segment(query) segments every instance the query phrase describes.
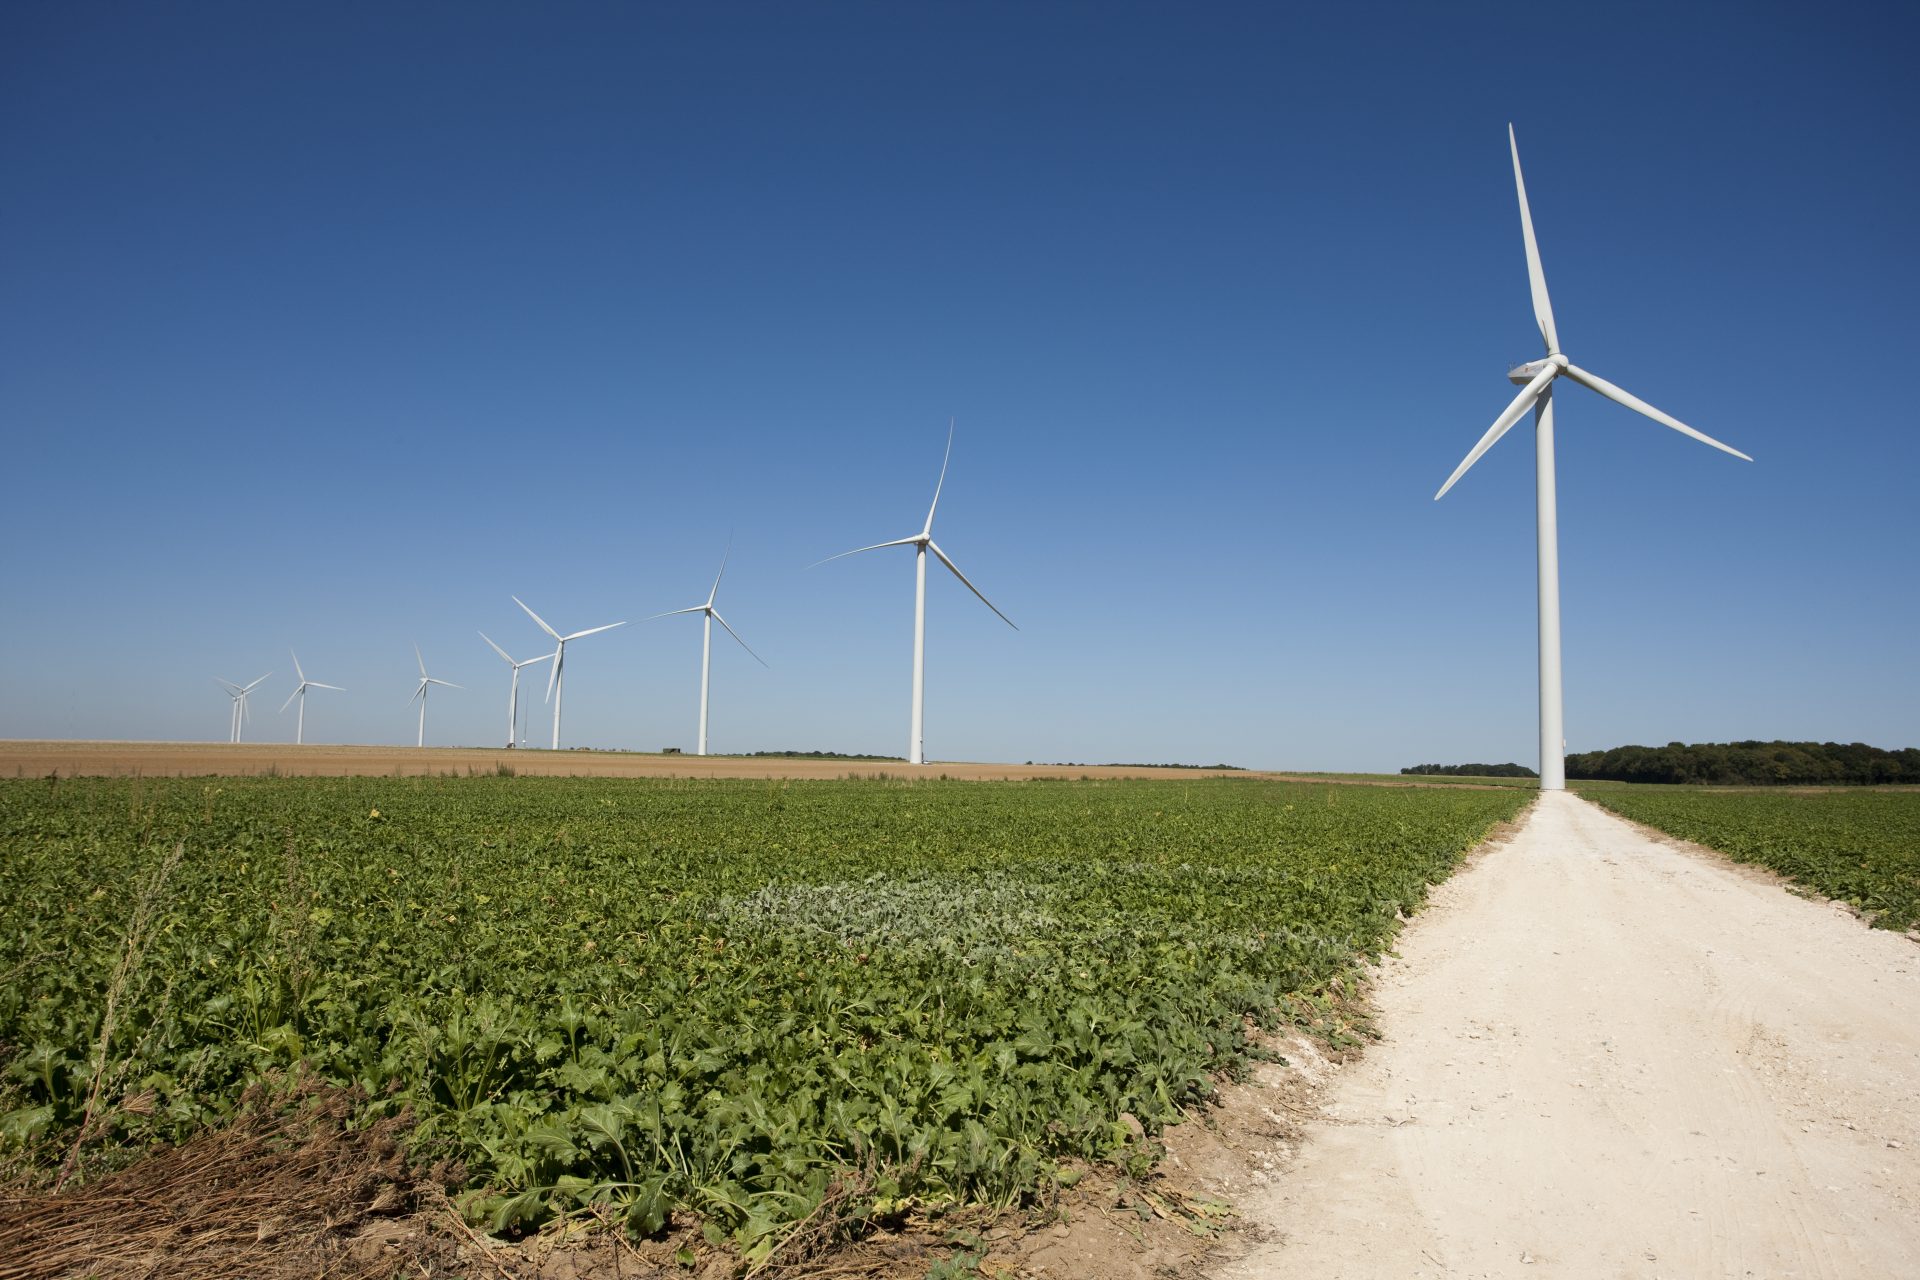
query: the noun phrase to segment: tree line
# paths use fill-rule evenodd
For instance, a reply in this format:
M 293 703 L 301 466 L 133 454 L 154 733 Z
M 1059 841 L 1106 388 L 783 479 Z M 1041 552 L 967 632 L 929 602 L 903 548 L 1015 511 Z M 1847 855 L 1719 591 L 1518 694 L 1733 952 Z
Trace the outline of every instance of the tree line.
M 1515 763 L 1495 764 L 1470 763 L 1457 765 L 1423 764 L 1400 769 L 1401 775 L 1424 775 L 1533 778 L 1538 776 L 1534 770 Z
M 1566 777 L 1573 779 L 1652 783 L 1765 786 L 1784 785 L 1920 785 L 1920 749 L 1887 750 L 1863 744 L 1769 741 L 1742 741 L 1730 743 L 1685 744 L 1673 741 L 1663 747 L 1623 746 L 1604 751 L 1574 754 L 1566 757 Z

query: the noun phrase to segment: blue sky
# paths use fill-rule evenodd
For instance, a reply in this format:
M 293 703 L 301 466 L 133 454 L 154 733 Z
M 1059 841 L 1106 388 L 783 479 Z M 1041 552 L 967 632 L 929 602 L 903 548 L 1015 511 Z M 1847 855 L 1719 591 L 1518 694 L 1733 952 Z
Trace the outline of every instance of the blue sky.
M 1562 343 L 1575 360 L 1756 458 L 1742 464 L 1574 387 L 1557 399 L 1569 746 L 1754 737 L 1920 742 L 1914 575 L 1920 457 L 1906 380 L 1917 335 L 1912 11 L 1739 5 L 1539 7 L 1010 5 L 11 5 L 0 18 L 0 427 L 4 436 L 0 737 L 224 738 L 228 705 L 213 681 L 276 673 L 256 699 L 251 738 L 292 739 L 290 645 L 314 678 L 348 687 L 308 704 L 310 741 L 412 742 L 413 641 L 438 675 L 469 687 L 435 694 L 429 740 L 490 746 L 502 738 L 507 669 L 474 631 L 531 657 L 542 639 L 508 597 L 517 593 L 564 630 L 635 620 L 568 653 L 567 744 L 692 747 L 699 660 L 696 619 L 637 620 L 702 600 L 731 531 L 735 548 L 720 606 L 771 666 L 716 648 L 713 749 L 905 750 L 911 636 L 911 554 L 812 560 L 919 529 L 951 417 L 959 429 L 935 536 L 1021 630 L 1013 633 L 942 573 L 930 582 L 927 754 L 936 759 L 1229 761 L 1268 768 L 1390 769 L 1425 760 L 1535 760 L 1533 441 L 1518 428 L 1438 505 L 1431 495 L 1511 396 L 1505 369 L 1538 355 L 1504 129 L 1515 122 Z

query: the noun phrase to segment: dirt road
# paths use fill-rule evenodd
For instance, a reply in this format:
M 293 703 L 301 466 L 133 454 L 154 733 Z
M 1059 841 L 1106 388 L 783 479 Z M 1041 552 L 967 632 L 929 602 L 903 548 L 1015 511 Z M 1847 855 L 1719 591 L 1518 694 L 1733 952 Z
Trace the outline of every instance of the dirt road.
M 1338 1081 L 1297 1162 L 1242 1211 L 1276 1240 L 1217 1270 L 1218 1280 L 1294 1277 L 1920 1277 L 1920 947 L 1714 857 L 1661 843 L 1569 793 L 1547 793 L 1518 834 L 1441 887 L 1382 972 L 1377 991 L 1383 1039 Z

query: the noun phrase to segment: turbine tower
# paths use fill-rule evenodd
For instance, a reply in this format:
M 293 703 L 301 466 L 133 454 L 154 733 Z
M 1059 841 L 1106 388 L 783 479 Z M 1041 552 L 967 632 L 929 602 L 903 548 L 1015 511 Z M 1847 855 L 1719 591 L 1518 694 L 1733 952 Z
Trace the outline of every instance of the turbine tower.
M 627 624 L 623 621 L 592 628 L 562 636 L 515 595 L 514 600 L 556 644 L 547 696 L 552 701 L 554 709 L 552 749 L 559 750 L 563 686 L 564 649 L 565 643 Z
M 271 672 L 244 686 L 217 677 L 215 681 L 224 688 L 232 700 L 230 727 L 230 744 L 238 744 L 242 739 L 243 724 L 250 719 L 249 694 L 270 676 Z
M 1552 383 L 1563 376 L 1680 433 L 1746 461 L 1751 457 L 1703 434 L 1600 377 L 1574 365 L 1560 349 L 1525 190 L 1514 132 L 1510 123 L 1509 136 L 1534 311 L 1547 356 L 1512 369 L 1507 377 L 1523 388 L 1434 496 L 1437 501 L 1532 407 L 1536 430 L 1536 499 L 1537 503 L 1540 786 L 1544 791 L 1565 789 L 1565 747 L 1562 688 Z
M 517 710 L 517 695 L 519 675 L 522 668 L 552 659 L 555 655 L 551 653 L 523 661 L 516 661 L 503 649 L 480 631 L 481 638 L 512 667 L 509 703 L 509 729 L 508 748 L 515 748 L 519 741 Z
M 454 688 L 464 687 L 429 676 L 416 641 L 414 645 L 420 673 L 419 682 L 413 695 L 408 700 L 409 704 L 418 699 L 420 705 L 417 747 L 424 747 L 424 729 L 428 690 L 430 686 L 437 685 Z
M 916 592 L 913 661 L 912 697 L 908 759 L 912 765 L 924 764 L 924 684 L 926 557 L 929 550 L 977 597 L 1010 627 L 1018 631 L 1017 626 L 976 588 L 931 538 L 931 528 L 950 458 L 954 427 L 950 419 L 949 438 L 935 494 L 922 529 L 918 534 L 853 550 L 829 557 L 818 564 L 868 551 L 898 546 L 914 546 L 916 556 Z
M 703 756 L 707 754 L 709 711 L 709 686 L 712 624 L 716 621 L 764 668 L 767 664 L 745 642 L 717 612 L 713 604 L 730 555 L 730 541 L 707 601 L 703 604 L 654 615 L 646 621 L 683 614 L 698 613 L 705 614 L 704 629 L 697 754 Z
M 309 688 L 318 688 L 339 691 L 344 691 L 341 687 L 307 680 L 296 656 L 290 651 L 296 670 L 298 681 L 296 689 L 280 709 L 282 713 L 298 698 L 299 704 L 296 733 L 296 745 L 303 744 L 304 714 L 304 702 L 306 693 Z

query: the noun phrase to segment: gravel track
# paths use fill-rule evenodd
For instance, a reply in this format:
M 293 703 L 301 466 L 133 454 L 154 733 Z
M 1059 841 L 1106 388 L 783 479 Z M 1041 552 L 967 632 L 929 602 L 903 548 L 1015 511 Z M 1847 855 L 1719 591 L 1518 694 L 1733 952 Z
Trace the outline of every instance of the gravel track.
M 1262 1244 L 1216 1270 L 1217 1280 L 1293 1277 L 1920 1277 L 1920 945 L 1896 933 L 1869 930 L 1837 906 L 1806 900 L 1717 856 L 1654 838 L 1569 793 L 1546 793 L 1509 843 L 1489 849 L 1435 893 L 1377 979 L 1382 1040 L 1342 1074 L 1295 1165 L 1242 1208 Z

